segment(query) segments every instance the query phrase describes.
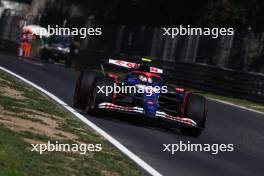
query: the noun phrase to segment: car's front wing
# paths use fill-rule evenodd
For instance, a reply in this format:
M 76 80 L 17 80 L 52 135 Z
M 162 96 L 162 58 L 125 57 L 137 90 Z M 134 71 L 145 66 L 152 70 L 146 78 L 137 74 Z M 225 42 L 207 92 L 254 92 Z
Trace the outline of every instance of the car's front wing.
M 140 107 L 128 107 L 112 104 L 114 103 L 102 103 L 98 105 L 99 110 L 100 109 L 104 109 L 125 112 L 137 113 L 145 115 L 144 114 L 144 109 Z M 156 117 L 167 120 L 175 122 L 179 124 L 186 125 L 194 127 L 197 127 L 197 123 L 191 119 L 187 118 L 184 118 L 176 116 L 172 116 L 164 112 L 158 111 L 156 113 Z

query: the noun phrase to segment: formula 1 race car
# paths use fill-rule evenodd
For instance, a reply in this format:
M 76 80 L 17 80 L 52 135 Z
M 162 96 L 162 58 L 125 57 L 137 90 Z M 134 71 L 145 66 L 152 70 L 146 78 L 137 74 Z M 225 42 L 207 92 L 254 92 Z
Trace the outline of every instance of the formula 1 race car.
M 96 115 L 96 114 L 104 111 L 123 112 L 139 116 L 146 119 L 156 120 L 162 124 L 169 124 L 169 126 L 175 126 L 180 127 L 181 132 L 188 135 L 195 136 L 200 135 L 205 126 L 207 113 L 206 106 L 206 99 L 202 96 L 190 93 L 181 88 L 176 88 L 165 86 L 163 74 L 163 70 L 146 64 L 140 64 L 119 60 L 109 59 L 108 64 L 123 68 L 128 70 L 128 73 L 123 76 L 120 76 L 114 73 L 101 73 L 89 70 L 82 71 L 79 76 L 76 84 L 74 96 L 74 107 L 82 109 L 91 114 Z

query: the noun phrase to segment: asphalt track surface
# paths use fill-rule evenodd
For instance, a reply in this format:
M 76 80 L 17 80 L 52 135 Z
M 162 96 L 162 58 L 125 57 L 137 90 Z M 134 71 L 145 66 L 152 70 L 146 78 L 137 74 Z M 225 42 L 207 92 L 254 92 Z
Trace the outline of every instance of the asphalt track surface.
M 153 167 L 162 174 L 167 176 L 217 176 L 260 176 L 264 175 L 264 115 L 259 114 L 235 107 L 212 101 L 208 101 L 208 116 L 207 127 L 203 134 L 198 138 L 194 138 L 182 135 L 182 134 L 150 127 L 141 126 L 111 118 L 102 118 L 85 116 L 90 120 L 118 140 L 125 146 Z M 0 66 L 4 67 L 22 76 L 52 93 L 70 105 L 72 104 L 72 100 L 75 82 L 78 72 L 61 66 L 48 63 L 43 63 L 36 61 L 26 61 L 16 57 L 0 53 Z M 180 140 L 186 143 L 189 141 L 196 144 L 234 144 L 235 151 L 231 152 L 221 152 L 214 156 L 208 152 L 177 152 L 173 155 L 168 152 L 163 152 L 163 144 L 177 144 Z M 115 115 L 122 118 L 122 114 Z

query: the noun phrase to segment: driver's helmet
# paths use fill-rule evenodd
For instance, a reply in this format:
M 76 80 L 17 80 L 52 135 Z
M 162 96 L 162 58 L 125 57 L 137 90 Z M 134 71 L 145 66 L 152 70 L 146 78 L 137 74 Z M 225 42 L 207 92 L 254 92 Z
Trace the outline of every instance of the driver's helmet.
M 148 83 L 151 84 L 153 83 L 151 82 L 153 82 L 151 77 L 148 78 Z
M 147 77 L 143 75 L 139 75 L 139 80 L 143 82 L 143 83 L 147 83 L 152 84 L 152 78 L 151 77 L 147 78 Z
M 143 75 L 139 75 L 139 80 L 143 82 L 147 82 L 147 77 Z

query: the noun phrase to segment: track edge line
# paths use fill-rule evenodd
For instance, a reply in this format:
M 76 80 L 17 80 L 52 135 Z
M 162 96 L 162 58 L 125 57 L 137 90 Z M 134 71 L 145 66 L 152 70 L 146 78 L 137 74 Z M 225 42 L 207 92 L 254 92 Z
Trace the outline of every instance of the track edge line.
M 254 109 L 249 108 L 239 105 L 237 105 L 233 103 L 226 101 L 213 98 L 206 97 L 208 98 L 206 99 L 217 102 L 231 106 L 245 110 L 259 114 L 264 115 L 264 112 L 259 111 Z

